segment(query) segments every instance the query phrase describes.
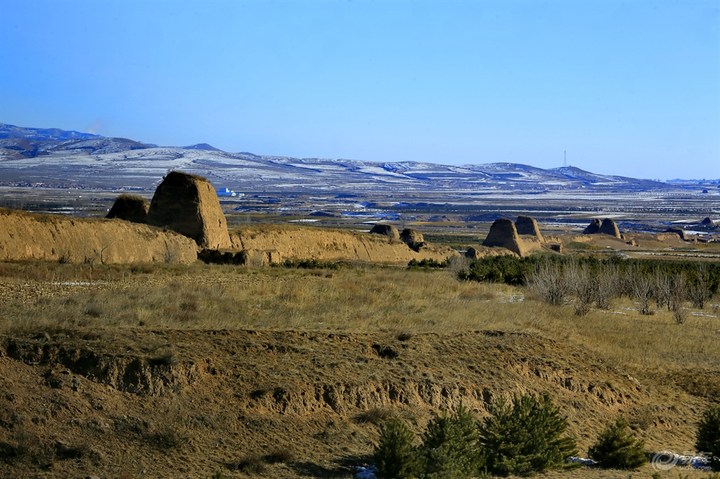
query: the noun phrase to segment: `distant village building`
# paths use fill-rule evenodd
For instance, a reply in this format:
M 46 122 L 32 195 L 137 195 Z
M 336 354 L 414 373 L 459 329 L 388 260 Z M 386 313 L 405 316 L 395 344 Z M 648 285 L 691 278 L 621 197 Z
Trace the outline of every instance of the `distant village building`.
M 218 189 L 216 194 L 220 197 L 236 197 L 240 198 L 244 196 L 243 194 L 239 193 L 236 192 L 226 187 L 227 188 Z

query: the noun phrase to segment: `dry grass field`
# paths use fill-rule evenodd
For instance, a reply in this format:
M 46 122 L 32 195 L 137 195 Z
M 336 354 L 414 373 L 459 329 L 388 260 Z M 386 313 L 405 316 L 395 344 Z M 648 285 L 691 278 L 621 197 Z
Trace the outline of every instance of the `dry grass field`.
M 40 263 L 0 263 L 0 445 L 8 455 L 5 477 L 352 477 L 351 466 L 367 461 L 377 437 L 377 422 L 388 415 L 402 415 L 419 431 L 433 413 L 465 403 L 481 417 L 488 399 L 518 392 L 549 392 L 566 413 L 583 455 L 604 425 L 617 416 L 626 416 L 649 450 L 693 451 L 695 426 L 703 409 L 720 395 L 720 301 L 714 297 L 703 310 L 689 309 L 686 323 L 678 325 L 670 312 L 658 308 L 654 315 L 641 315 L 629 299 L 616 300 L 608 311 L 595 310 L 576 317 L 572 305 L 550 306 L 520 287 L 458 281 L 450 270 L 418 271 L 399 267 L 347 264 L 335 269 L 250 268 L 201 264 L 129 266 L 79 265 Z M 650 477 L 655 472 L 666 478 L 707 477 L 707 473 L 677 468 L 659 473 L 648 466 L 638 472 L 577 470 L 542 477 Z
M 412 333 L 449 333 L 477 330 L 499 330 L 537 334 L 592 350 L 613 364 L 652 374 L 720 365 L 720 303 L 716 298 L 702 310 L 690 310 L 687 323 L 678 325 L 670 312 L 658 307 L 652 315 L 640 315 L 630 299 L 615 300 L 610 311 L 594 310 L 586 316 L 576 317 L 571 306 L 550 306 L 536 299 L 526 288 L 457 280 L 450 270 L 420 271 L 388 266 L 348 265 L 340 268 L 311 270 L 277 267 L 258 269 L 214 265 L 176 266 L 152 265 L 138 267 L 74 265 L 48 263 L 7 263 L 0 265 L 3 284 L 0 324 L 4 331 L 73 328 L 97 330 L 122 328 L 216 330 L 240 329 Z

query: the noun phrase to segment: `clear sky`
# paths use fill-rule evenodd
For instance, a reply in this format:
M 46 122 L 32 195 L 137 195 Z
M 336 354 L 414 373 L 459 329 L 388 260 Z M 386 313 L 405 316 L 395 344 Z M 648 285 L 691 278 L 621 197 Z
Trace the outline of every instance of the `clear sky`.
M 0 122 L 32 127 L 58 127 L 175 146 L 206 142 L 225 150 L 302 157 L 342 158 L 376 161 L 425 161 L 453 164 L 516 162 L 547 168 L 563 166 L 563 151 L 567 149 L 568 164 L 595 172 L 649 178 L 720 178 L 720 0 L 403 0 L 187 1 L 135 0 L 0 0 Z

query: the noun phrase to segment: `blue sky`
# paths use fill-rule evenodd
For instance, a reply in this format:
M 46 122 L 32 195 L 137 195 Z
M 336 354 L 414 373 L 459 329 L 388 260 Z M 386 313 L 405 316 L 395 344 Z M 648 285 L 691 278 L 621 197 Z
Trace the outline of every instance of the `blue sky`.
M 569 164 L 595 172 L 649 178 L 720 178 L 720 0 L 486 0 L 468 1 L 412 0 L 272 1 L 2 0 L 0 30 L 0 122 L 37 127 L 59 127 L 177 146 L 206 142 L 226 150 L 303 157 L 343 158 L 376 161 L 425 161 L 453 164 L 516 162 L 547 168 L 561 166 L 565 149 Z

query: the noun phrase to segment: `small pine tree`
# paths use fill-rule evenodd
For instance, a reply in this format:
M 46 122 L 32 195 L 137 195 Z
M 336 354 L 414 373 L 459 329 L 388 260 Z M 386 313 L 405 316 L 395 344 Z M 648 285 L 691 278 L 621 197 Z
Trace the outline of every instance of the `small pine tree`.
M 604 468 L 629 469 L 635 469 L 639 467 L 647 461 L 644 451 L 644 442 L 633 437 L 627 422 L 621 418 L 607 427 L 600 435 L 594 445 L 590 446 L 589 453 L 590 457 L 599 462 L 600 466 Z
M 511 404 L 501 400 L 492 404 L 489 409 L 490 416 L 485 419 L 479 428 L 480 444 L 486 455 L 486 466 L 489 472 L 498 475 L 528 475 L 550 469 L 562 467 L 566 458 L 575 454 L 575 441 L 566 435 L 567 421 L 553 404 L 548 395 L 539 396 L 531 395 L 516 396 Z
M 704 413 L 698 426 L 696 437 L 696 449 L 706 454 L 710 457 L 712 471 L 720 471 L 720 404 L 707 409 Z
M 452 416 L 443 415 L 437 416 L 430 421 L 424 434 L 420 452 L 425 478 L 430 479 L 455 479 L 471 477 L 477 474 L 484 461 L 478 450 L 478 435 L 476 423 L 469 411 L 461 405 Z
M 374 453 L 374 461 L 377 467 L 377 478 L 382 479 L 409 479 L 417 476 L 420 469 L 417 453 L 412 444 L 414 436 L 405 423 L 397 418 L 393 418 L 380 425 L 380 439 Z

